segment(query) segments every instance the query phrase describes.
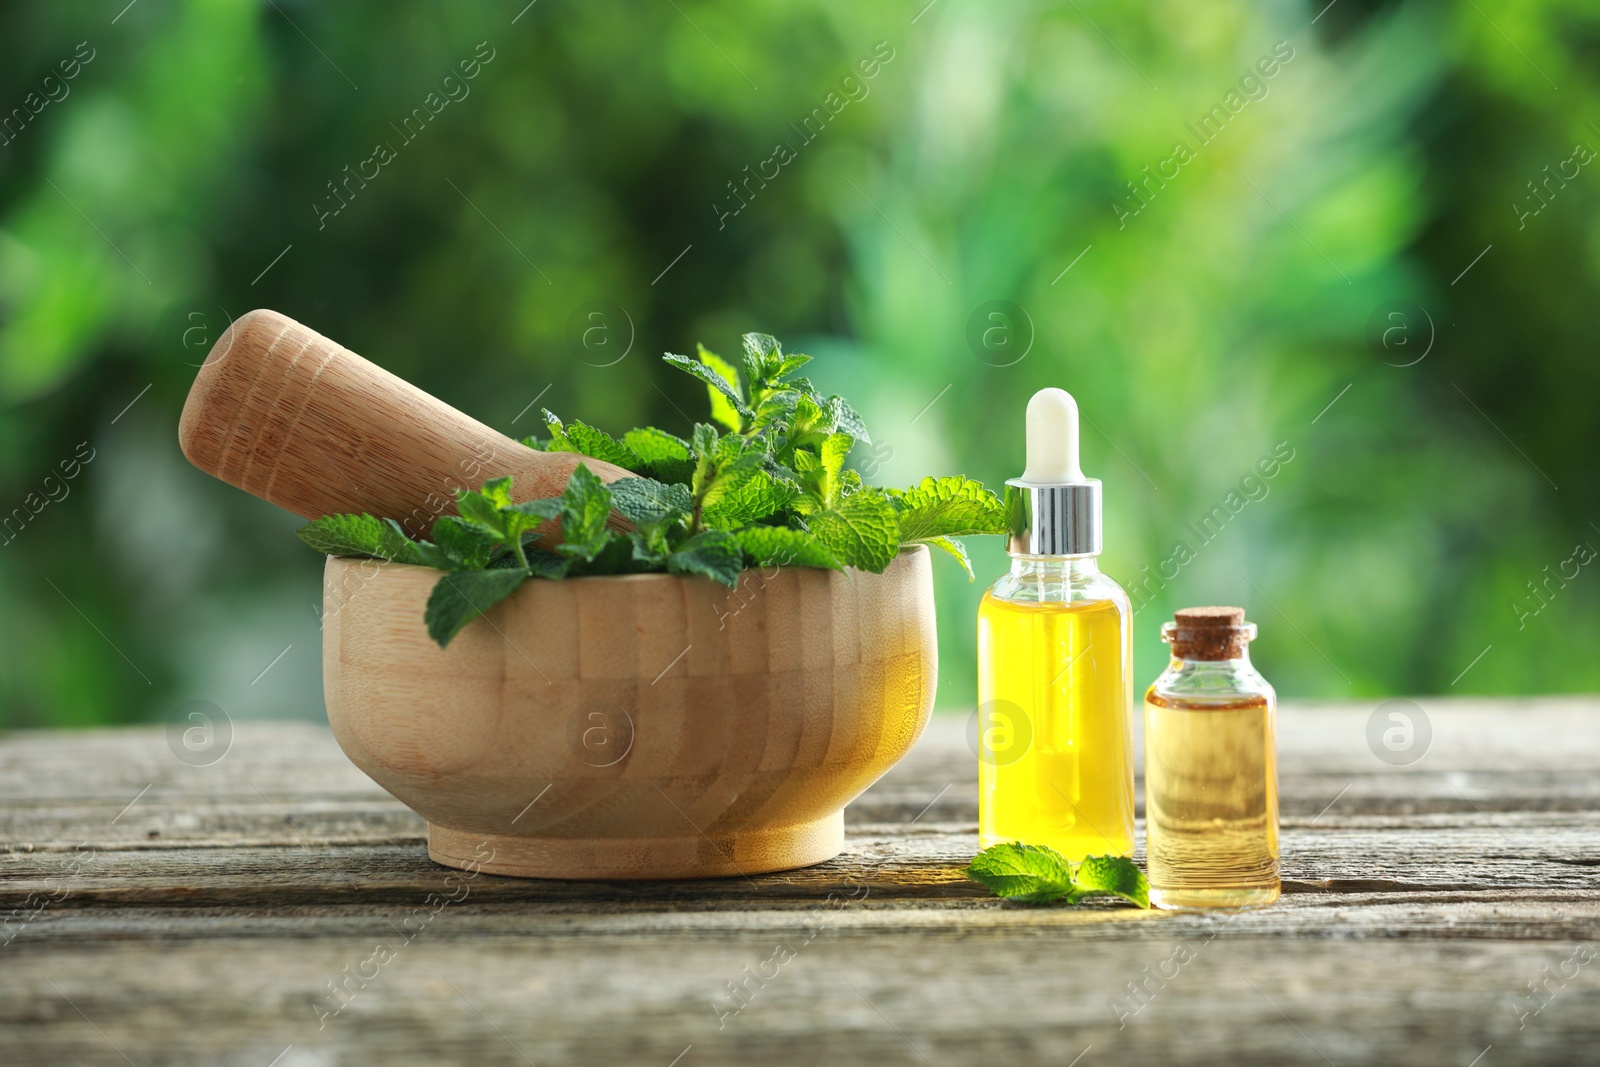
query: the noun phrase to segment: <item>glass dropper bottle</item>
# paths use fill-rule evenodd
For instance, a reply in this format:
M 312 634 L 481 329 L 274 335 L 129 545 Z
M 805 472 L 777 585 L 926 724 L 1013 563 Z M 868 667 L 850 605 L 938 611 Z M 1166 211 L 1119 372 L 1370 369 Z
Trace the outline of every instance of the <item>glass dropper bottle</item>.
M 1079 466 L 1078 406 L 1068 392 L 1053 388 L 1040 391 L 1028 403 L 1026 421 L 1027 462 L 1023 477 L 1007 481 L 1011 570 L 985 593 L 978 612 L 980 847 L 1009 842 L 1050 846 L 1075 863 L 1091 855 L 1131 855 L 1134 847 L 1134 798 L 1131 718 L 1130 603 L 1121 587 L 1097 568 L 1102 546 L 1100 480 L 1085 477 Z

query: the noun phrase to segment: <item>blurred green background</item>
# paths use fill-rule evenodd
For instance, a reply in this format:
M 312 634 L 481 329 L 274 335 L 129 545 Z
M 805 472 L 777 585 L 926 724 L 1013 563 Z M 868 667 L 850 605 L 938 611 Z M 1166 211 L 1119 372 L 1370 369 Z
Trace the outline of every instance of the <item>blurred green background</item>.
M 759 328 L 818 358 L 814 378 L 855 402 L 879 444 L 862 458 L 882 485 L 960 471 L 994 486 L 1022 469 L 1021 413 L 1031 391 L 1048 384 L 1074 391 L 1085 414 L 1084 467 L 1106 483 L 1106 569 L 1138 594 L 1134 641 L 1141 684 L 1164 663 L 1158 624 L 1183 603 L 1242 602 L 1262 628 L 1255 658 L 1286 697 L 1355 699 L 1404 694 L 1557 692 L 1600 688 L 1600 623 L 1585 545 L 1600 546 L 1593 465 L 1600 291 L 1600 105 L 1600 11 L 1588 0 L 1449 3 L 907 3 L 564 0 L 330 5 L 299 0 L 109 0 L 67 5 L 36 1 L 0 7 L 0 514 L 0 722 L 10 727 L 169 719 L 186 700 L 212 700 L 234 716 L 320 717 L 319 558 L 292 536 L 298 520 L 190 468 L 175 445 L 177 416 L 197 365 L 228 319 L 256 306 L 282 310 L 506 432 L 531 432 L 541 405 L 616 432 L 649 421 L 682 433 L 704 393 L 657 361 L 660 351 L 735 350 L 739 332 Z M 1006 566 L 1000 545 L 973 544 L 978 584 L 938 560 L 944 708 L 971 704 L 976 598 Z M 573 340 L 572 322 L 598 302 L 610 311 L 615 345 L 600 355 Z M 329 190 L 383 141 L 395 157 L 337 202 Z M 398 127 L 432 93 L 437 113 L 408 141 Z M 1191 526 L 1220 506 L 1209 541 Z M 467 82 L 457 65 L 492 55 Z M 1250 477 L 1277 450 L 1274 477 Z

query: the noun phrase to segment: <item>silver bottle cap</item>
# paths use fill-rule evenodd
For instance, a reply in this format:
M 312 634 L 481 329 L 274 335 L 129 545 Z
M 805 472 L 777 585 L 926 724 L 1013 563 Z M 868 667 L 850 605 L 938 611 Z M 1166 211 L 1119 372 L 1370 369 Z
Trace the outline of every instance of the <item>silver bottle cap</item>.
M 1009 528 L 1008 551 L 1014 555 L 1077 556 L 1098 554 L 1102 550 L 1101 481 L 1084 476 L 1079 466 L 1078 408 L 1074 399 L 1064 390 L 1049 387 L 1034 394 L 1028 405 L 1026 419 L 1027 466 L 1021 477 L 1007 480 L 1005 497 Z
M 1014 555 L 1067 556 L 1098 555 L 1102 550 L 1101 482 L 1097 479 L 1087 479 L 1079 483 L 1031 485 L 1018 478 L 1007 481 L 1005 497 L 1009 522 L 1008 552 Z

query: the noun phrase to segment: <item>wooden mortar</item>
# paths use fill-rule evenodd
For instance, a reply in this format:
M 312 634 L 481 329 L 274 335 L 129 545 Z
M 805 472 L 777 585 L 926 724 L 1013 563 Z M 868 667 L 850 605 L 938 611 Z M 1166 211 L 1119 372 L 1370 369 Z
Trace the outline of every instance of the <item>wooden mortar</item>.
M 422 610 L 440 572 L 397 564 L 329 557 L 325 568 L 324 681 L 329 722 L 342 749 L 357 766 L 428 821 L 429 855 L 439 863 L 514 876 L 572 879 L 650 879 L 750 875 L 819 863 L 841 852 L 844 808 L 907 752 L 929 720 L 938 675 L 934 607 L 929 550 L 920 546 L 902 552 L 882 575 L 791 567 L 747 571 L 735 591 L 701 578 L 658 574 L 529 581 L 441 649 L 426 635 Z

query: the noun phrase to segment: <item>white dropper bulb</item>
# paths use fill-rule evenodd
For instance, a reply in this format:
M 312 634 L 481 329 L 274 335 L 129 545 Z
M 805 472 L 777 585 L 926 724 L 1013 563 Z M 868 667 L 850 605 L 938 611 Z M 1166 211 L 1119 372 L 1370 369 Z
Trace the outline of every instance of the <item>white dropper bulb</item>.
M 1071 395 L 1064 390 L 1052 387 L 1041 390 L 1030 399 L 1026 411 L 1026 467 L 1021 480 L 1030 485 L 1056 485 L 1082 483 L 1086 480 L 1080 468 L 1079 453 L 1079 417 L 1077 404 Z

